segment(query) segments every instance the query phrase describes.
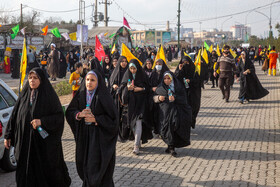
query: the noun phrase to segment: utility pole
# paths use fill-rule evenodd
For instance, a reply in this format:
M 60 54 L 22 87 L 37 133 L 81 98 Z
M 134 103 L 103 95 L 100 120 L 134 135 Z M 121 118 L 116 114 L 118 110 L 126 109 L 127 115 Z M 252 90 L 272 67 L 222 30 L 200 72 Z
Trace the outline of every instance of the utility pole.
M 20 15 L 21 13 L 20 18 L 20 27 L 23 27 L 23 16 L 22 11 L 23 7 L 21 3 L 21 11 Z
M 95 0 L 95 4 L 94 17 L 94 27 L 98 27 L 98 15 L 96 14 L 98 14 L 97 10 L 98 4 L 98 0 Z
M 180 28 L 181 24 L 180 23 L 180 11 L 181 13 L 180 6 L 180 0 L 178 0 L 178 26 L 177 24 L 178 28 L 178 52 L 180 49 Z
M 104 24 L 106 28 L 108 25 L 109 18 L 108 17 L 108 5 L 112 4 L 109 2 L 107 1 L 109 0 L 105 0 L 105 2 L 102 1 L 100 4 L 104 4 L 105 5 L 104 14 L 105 18 L 104 16 Z
M 85 24 L 85 1 L 81 0 L 79 2 L 79 14 L 80 26 L 81 40 L 80 55 L 82 58 L 83 54 L 83 24 Z

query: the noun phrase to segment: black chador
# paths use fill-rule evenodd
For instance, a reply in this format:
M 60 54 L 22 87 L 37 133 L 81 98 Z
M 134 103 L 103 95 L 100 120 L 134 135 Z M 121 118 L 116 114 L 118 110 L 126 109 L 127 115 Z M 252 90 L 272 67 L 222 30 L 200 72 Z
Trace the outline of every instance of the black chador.
M 246 55 L 245 61 L 241 58 L 237 68 L 237 75 L 239 78 L 240 84 L 240 88 L 239 97 L 237 97 L 241 100 L 242 104 L 244 100 L 248 100 L 253 99 L 251 100 L 259 99 L 265 96 L 270 93 L 264 88 L 263 88 L 255 72 L 255 68 L 251 60 L 250 60 L 248 55 Z M 244 72 L 247 72 L 246 76 L 245 74 L 244 76 Z
M 98 84 L 93 93 L 90 106 L 91 112 L 95 117 L 97 124 L 96 126 L 95 123 L 89 125 L 85 123 L 84 118 L 80 120 L 77 119 L 77 114 L 85 109 L 88 101 L 89 93 L 85 85 L 86 81 L 88 75 L 86 77 L 66 111 L 66 117 L 69 124 L 74 135 L 76 143 L 76 165 L 78 174 L 83 181 L 83 187 L 110 187 L 114 186 L 113 175 L 115 164 L 115 154 L 118 128 L 117 111 L 112 98 L 105 84 L 103 77 L 99 74 L 97 70 L 92 70 L 88 74 L 93 74 L 98 80 Z
M 142 135 L 141 137 L 142 143 L 146 143 L 149 139 L 153 138 L 151 131 L 152 130 L 150 125 L 145 121 L 144 113 L 145 109 L 145 105 L 147 97 L 147 91 L 149 88 L 147 77 L 145 73 L 137 60 L 133 59 L 128 63 L 130 64 L 134 64 L 137 69 L 137 73 L 133 76 L 131 72 L 128 68 L 123 77 L 122 80 L 120 88 L 118 91 L 121 96 L 121 100 L 124 105 L 127 105 L 127 115 L 128 127 L 126 128 L 130 128 L 129 134 L 123 135 L 127 139 L 134 139 L 133 134 L 135 134 L 135 129 L 136 121 L 138 120 L 142 120 Z M 134 86 L 140 87 L 146 89 L 144 91 L 134 92 L 133 90 L 131 91 L 128 90 L 127 85 L 129 80 L 134 82 Z
M 127 111 L 122 112 L 124 107 L 120 101 L 120 95 L 118 94 L 117 93 L 119 87 L 120 87 L 122 79 L 124 75 L 128 68 L 128 65 L 127 65 L 123 68 L 122 69 L 121 62 L 123 61 L 127 61 L 126 58 L 127 57 L 121 56 L 118 60 L 117 66 L 115 68 L 112 73 L 110 77 L 110 82 L 109 80 L 110 86 L 110 92 L 113 98 L 113 99 L 118 111 L 119 127 L 119 136 L 120 140 L 124 140 L 125 139 L 124 137 L 126 133 L 129 130 L 125 127 L 127 127 L 127 123 L 126 116 Z M 114 90 L 113 85 L 117 85 L 118 87 L 116 90 L 115 88 Z
M 64 161 L 61 141 L 64 125 L 64 116 L 62 107 L 58 97 L 49 81 L 42 70 L 39 68 L 33 68 L 30 73 L 35 73 L 40 80 L 40 85 L 35 91 L 30 88 L 29 82 L 26 83 L 16 103 L 6 130 L 5 139 L 11 139 L 11 145 L 15 147 L 15 155 L 17 162 L 16 178 L 17 186 L 22 187 L 65 187 L 70 186 L 71 182 L 69 175 L 68 170 Z M 35 131 L 30 124 L 33 119 L 41 119 L 41 127 L 50 135 L 44 139 L 43 139 L 36 129 Z
M 150 118 L 151 123 L 154 129 L 154 133 L 157 134 L 159 134 L 160 125 L 159 120 L 159 116 L 158 111 L 159 113 L 158 103 L 154 103 L 153 100 L 154 93 L 153 88 L 158 86 L 161 82 L 163 78 L 163 74 L 167 71 L 169 71 L 169 69 L 166 64 L 162 59 L 158 59 L 155 63 L 162 64 L 160 65 L 155 65 L 155 67 L 152 71 L 151 77 L 150 80 L 150 84 L 151 90 L 150 88 L 148 107 L 149 107 L 147 111 L 148 111 L 146 116 Z
M 185 85 L 184 78 L 190 80 L 189 84 L 188 82 L 189 88 L 185 88 L 188 104 L 191 106 L 192 110 L 192 123 L 191 127 L 194 129 L 196 124 L 196 120 L 198 113 L 200 109 L 201 99 L 201 81 L 200 77 L 196 71 L 195 73 L 195 66 L 191 59 L 188 57 L 183 57 L 181 60 L 180 64 L 184 64 L 181 70 L 179 70 L 179 64 L 175 72 L 175 74 L 181 83 Z
M 191 120 L 192 116 L 191 111 L 191 107 L 187 103 L 185 90 L 183 86 L 174 75 L 174 74 L 168 71 L 163 74 L 170 78 L 172 82 L 168 85 L 162 80 L 161 84 L 157 87 L 154 98 L 154 101 L 159 103 L 159 116 L 161 129 L 160 130 L 160 134 L 163 140 L 168 146 L 167 153 L 171 153 L 175 157 L 176 153 L 173 148 L 177 148 L 184 147 L 190 145 L 190 136 Z M 174 96 L 175 100 L 170 102 L 169 97 L 170 95 Z M 165 97 L 164 101 L 160 101 L 158 96 L 163 96 Z

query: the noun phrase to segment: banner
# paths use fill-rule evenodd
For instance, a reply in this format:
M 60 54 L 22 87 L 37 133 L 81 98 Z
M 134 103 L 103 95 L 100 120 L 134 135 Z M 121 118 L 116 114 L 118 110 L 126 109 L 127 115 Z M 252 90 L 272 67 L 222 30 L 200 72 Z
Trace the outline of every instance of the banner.
M 146 33 L 146 42 L 145 40 L 146 45 L 154 46 L 155 44 L 155 32 L 153 31 L 146 31 L 145 35 Z
M 77 25 L 77 34 L 76 32 L 77 41 L 80 42 L 82 41 L 82 37 L 83 38 L 83 42 L 86 43 L 87 43 L 88 37 L 88 25 L 79 25 L 81 24 Z

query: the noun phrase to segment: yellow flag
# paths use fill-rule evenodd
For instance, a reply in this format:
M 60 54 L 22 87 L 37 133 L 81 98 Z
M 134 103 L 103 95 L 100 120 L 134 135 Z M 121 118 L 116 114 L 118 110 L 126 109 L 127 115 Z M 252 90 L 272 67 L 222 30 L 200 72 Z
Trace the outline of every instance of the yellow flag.
M 136 59 L 142 67 L 142 62 L 131 53 L 131 52 L 123 42 L 122 45 L 121 56 L 125 56 L 126 57 L 128 62 L 132 59 Z
M 26 75 L 27 61 L 27 49 L 26 44 L 26 40 L 24 37 L 24 40 L 22 52 L 21 62 L 20 69 L 21 78 L 20 85 L 20 91 L 21 91 L 23 87 L 23 83 Z
M 200 76 L 201 68 L 201 49 L 200 49 L 197 56 L 196 60 L 194 64 L 195 64 L 195 72 L 199 72 L 198 73 Z
M 209 49 L 209 52 L 212 53 L 213 49 L 213 45 L 211 45 Z
M 76 41 L 77 40 L 76 33 L 75 31 L 74 33 L 70 33 L 69 36 L 72 41 Z
M 113 54 L 116 50 L 115 44 L 114 44 L 112 49 L 111 54 Z
M 207 64 L 209 63 L 208 56 L 206 48 L 204 48 L 202 58 L 203 56 L 203 58 Z
M 190 58 L 191 60 L 192 58 L 185 52 L 184 51 L 184 56 L 186 56 Z
M 29 45 L 29 48 L 35 51 L 36 51 L 37 48 L 35 46 Z
M 230 52 L 233 57 L 236 58 L 237 54 L 233 51 L 232 50 L 231 48 L 230 51 Z
M 155 67 L 156 63 L 156 62 L 158 59 L 162 59 L 165 63 L 166 65 L 166 60 L 164 51 L 162 47 L 162 45 L 158 50 L 156 57 L 154 61 L 154 63 L 152 69 Z
M 218 56 L 221 56 L 221 52 L 220 51 L 218 43 L 217 45 L 217 49 L 216 49 Z

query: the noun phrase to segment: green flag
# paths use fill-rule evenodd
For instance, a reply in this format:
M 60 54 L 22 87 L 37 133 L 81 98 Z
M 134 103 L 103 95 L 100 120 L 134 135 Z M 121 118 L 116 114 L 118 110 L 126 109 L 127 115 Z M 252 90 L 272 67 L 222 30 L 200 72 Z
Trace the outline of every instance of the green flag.
M 269 47 L 268 50 L 271 50 L 271 47 L 269 43 Z
M 110 39 L 114 37 L 116 33 L 114 33 L 109 36 Z
M 205 46 L 206 50 L 210 50 L 208 49 L 210 48 L 206 42 L 205 40 L 204 43 L 204 48 Z
M 55 37 L 60 38 L 61 38 L 61 35 L 57 27 L 51 30 L 51 31 Z
M 12 28 L 13 34 L 11 34 L 11 38 L 14 39 L 17 35 L 19 31 L 19 24 L 17 25 L 16 26 Z

